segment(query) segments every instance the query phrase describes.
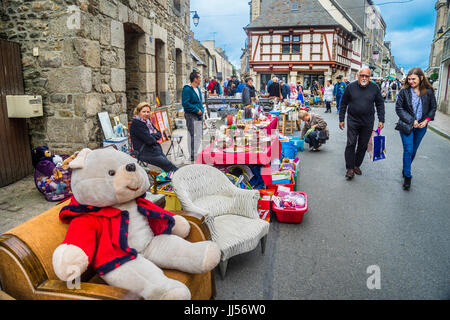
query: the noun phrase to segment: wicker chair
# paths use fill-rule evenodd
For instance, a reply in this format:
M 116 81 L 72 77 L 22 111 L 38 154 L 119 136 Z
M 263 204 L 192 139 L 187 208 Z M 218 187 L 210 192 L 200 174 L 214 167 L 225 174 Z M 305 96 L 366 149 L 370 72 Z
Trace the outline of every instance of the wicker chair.
M 257 210 L 257 204 L 259 197 L 259 192 L 240 189 L 232 184 L 222 172 L 212 166 L 196 164 L 180 168 L 174 175 L 172 179 L 173 188 L 182 205 L 184 210 L 193 211 L 204 215 L 206 223 L 210 229 L 212 240 L 218 244 L 221 250 L 221 261 L 219 265 L 222 279 L 224 279 L 229 258 L 234 256 L 254 250 L 261 240 L 262 253 L 264 254 L 266 238 L 269 230 L 269 223 L 259 218 Z

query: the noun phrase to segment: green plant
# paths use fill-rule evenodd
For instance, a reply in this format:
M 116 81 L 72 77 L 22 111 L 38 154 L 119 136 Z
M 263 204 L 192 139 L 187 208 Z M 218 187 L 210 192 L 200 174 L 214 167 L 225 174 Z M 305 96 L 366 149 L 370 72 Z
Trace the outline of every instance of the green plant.
M 439 74 L 436 72 L 435 72 L 430 76 L 430 80 L 434 82 L 435 81 L 439 78 Z

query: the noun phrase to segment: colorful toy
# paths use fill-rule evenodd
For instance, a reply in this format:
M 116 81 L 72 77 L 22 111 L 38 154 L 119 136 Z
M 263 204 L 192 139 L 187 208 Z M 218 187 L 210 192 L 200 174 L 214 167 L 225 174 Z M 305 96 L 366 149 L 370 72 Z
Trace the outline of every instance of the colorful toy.
M 186 300 L 191 298 L 190 290 L 182 282 L 169 278 L 162 272 L 161 268 L 177 270 L 193 274 L 200 274 L 208 272 L 215 268 L 220 260 L 220 250 L 217 244 L 211 241 L 200 241 L 194 243 L 184 240 L 190 233 L 190 224 L 185 218 L 160 208 L 144 198 L 150 186 L 147 174 L 131 156 L 111 148 L 93 150 L 83 149 L 71 163 L 73 196 L 69 205 L 62 208 L 59 217 L 62 222 L 69 224 L 66 236 L 62 244 L 55 249 L 52 260 L 55 274 L 61 281 L 72 281 L 83 274 L 91 266 L 107 284 L 128 290 L 148 299 Z
M 47 201 L 59 201 L 71 196 L 70 182 L 71 172 L 70 168 L 68 168 L 68 164 L 73 157 L 66 155 L 59 156 L 55 155 L 52 156 L 50 152 L 46 146 L 33 149 L 33 163 L 35 168 L 34 173 L 34 179 L 36 187 L 41 193 L 43 193 Z

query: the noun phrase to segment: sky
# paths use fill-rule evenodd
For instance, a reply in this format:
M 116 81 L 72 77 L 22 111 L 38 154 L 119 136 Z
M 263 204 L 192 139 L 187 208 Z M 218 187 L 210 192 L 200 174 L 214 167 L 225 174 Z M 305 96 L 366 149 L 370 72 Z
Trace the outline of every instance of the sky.
M 375 0 L 387 25 L 385 40 L 392 42 L 392 53 L 398 66 L 404 67 L 406 71 L 413 67 L 420 66 L 423 70 L 427 69 L 436 16 L 436 12 L 434 8 L 435 0 Z M 240 58 L 246 39 L 246 35 L 243 29 L 249 22 L 250 16 L 249 0 L 190 0 L 190 10 L 197 11 L 200 17 L 199 24 L 196 28 L 191 21 L 191 29 L 194 33 L 194 37 L 199 41 L 216 39 L 216 47 L 223 48 L 231 61 L 238 70 L 240 66 Z

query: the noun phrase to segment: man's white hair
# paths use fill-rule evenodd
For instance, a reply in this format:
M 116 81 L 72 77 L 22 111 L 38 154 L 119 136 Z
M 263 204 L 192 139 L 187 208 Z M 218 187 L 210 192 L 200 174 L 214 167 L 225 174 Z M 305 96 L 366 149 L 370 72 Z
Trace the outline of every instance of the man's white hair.
M 273 82 L 277 82 L 278 80 L 279 79 L 275 76 L 274 78 L 273 76 Z
M 358 73 L 358 77 L 360 75 L 362 71 L 368 70 L 369 71 L 369 75 L 372 76 L 372 70 L 370 68 L 366 67 L 361 69 L 360 69 Z

